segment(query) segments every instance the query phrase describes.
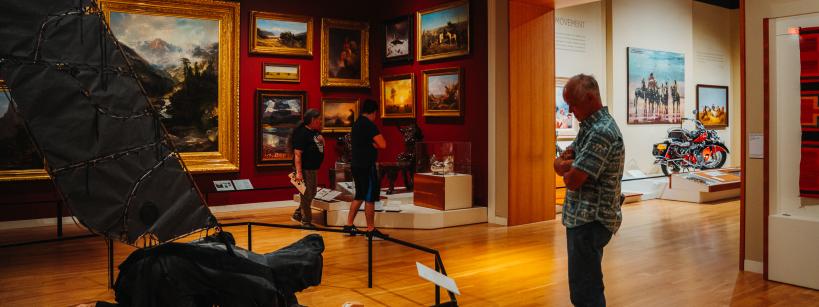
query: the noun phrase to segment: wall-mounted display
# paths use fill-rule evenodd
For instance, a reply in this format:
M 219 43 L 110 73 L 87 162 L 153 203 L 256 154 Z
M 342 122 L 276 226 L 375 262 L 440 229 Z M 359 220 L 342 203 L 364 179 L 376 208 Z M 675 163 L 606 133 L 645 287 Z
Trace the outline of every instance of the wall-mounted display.
M 696 89 L 697 95 L 696 105 L 697 117 L 706 127 L 723 127 L 728 126 L 728 87 L 724 86 L 706 85 L 698 84 Z
M 384 24 L 385 30 L 385 46 L 384 52 L 385 56 L 384 63 L 408 62 L 412 62 L 413 58 L 413 37 L 412 33 L 413 29 L 412 16 L 408 15 L 386 21 Z
M 322 132 L 336 133 L 341 132 L 350 132 L 355 121 L 358 117 L 359 113 L 359 100 L 354 98 L 322 98 L 322 121 L 323 125 Z
M 629 47 L 627 48 L 628 94 L 627 106 L 628 124 L 680 124 L 685 101 L 684 93 L 685 83 L 685 65 L 684 54 L 679 53 Z
M 239 3 L 209 1 L 200 3 L 184 0 L 163 1 L 149 0 L 136 2 L 123 0 L 101 0 L 100 5 L 107 18 L 112 32 L 123 45 L 124 49 L 154 106 L 161 113 L 165 127 L 189 169 L 193 172 L 226 171 L 237 171 L 239 166 L 238 147 L 239 142 L 238 125 L 238 71 Z
M 289 82 L 296 83 L 300 82 L 300 66 L 297 64 L 283 64 L 263 63 L 263 75 L 262 77 L 263 81 L 272 82 Z
M 419 11 L 416 14 L 416 32 L 418 36 L 416 49 L 417 51 L 417 59 L 420 61 L 447 58 L 469 54 L 470 48 L 469 5 L 469 1 L 465 0 L 448 3 L 437 7 Z
M 579 130 L 578 121 L 570 111 L 568 105 L 563 98 L 563 93 L 564 87 L 568 80 L 568 78 L 562 77 L 556 77 L 555 114 L 555 129 L 559 138 L 574 138 Z
M 286 55 L 297 56 L 312 56 L 313 38 L 313 18 L 305 16 L 291 15 L 254 11 L 250 11 L 250 52 L 258 54 Z
M 321 45 L 321 86 L 328 87 L 369 87 L 369 44 L 368 40 L 369 34 L 369 23 L 322 18 Z
M 381 118 L 415 118 L 415 82 L 414 73 L 404 74 L 381 77 Z
M 463 102 L 464 96 L 463 83 L 464 81 L 462 69 L 458 68 L 443 68 L 439 69 L 428 70 L 423 72 L 423 111 L 424 116 L 437 117 L 456 117 L 461 116 L 463 109 Z
M 20 116 L 13 112 L 7 89 L 3 81 L 0 79 L 0 181 L 47 179 L 49 178 L 43 167 L 42 159 L 33 144 L 24 126 L 23 120 Z
M 291 135 L 302 119 L 307 100 L 307 92 L 299 91 L 286 91 L 266 90 L 258 89 L 256 95 L 256 142 L 257 146 L 256 161 L 256 166 L 276 166 L 289 165 L 294 157 L 291 145 Z

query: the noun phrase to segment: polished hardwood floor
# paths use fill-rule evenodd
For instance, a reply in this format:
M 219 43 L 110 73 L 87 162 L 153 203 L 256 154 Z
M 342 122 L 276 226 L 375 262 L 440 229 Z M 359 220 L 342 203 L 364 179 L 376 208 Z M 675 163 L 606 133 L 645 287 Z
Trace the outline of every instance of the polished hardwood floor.
M 604 274 L 608 303 L 612 306 L 819 306 L 819 291 L 762 280 L 760 274 L 738 272 L 739 201 L 700 205 L 667 201 L 648 201 L 624 207 L 625 222 L 604 252 Z M 566 270 L 565 230 L 558 220 L 513 227 L 505 227 L 483 224 L 435 230 L 387 230 L 393 236 L 440 250 L 448 272 L 457 282 L 463 295 L 457 298 L 463 306 L 569 306 Z M 5 249 L 0 250 L 0 306 L 69 306 L 99 300 L 113 301 L 113 292 L 106 289 L 106 252 L 104 240 L 94 238 Z M 298 294 L 301 303 L 310 306 L 341 306 L 344 302 L 357 301 L 367 306 L 430 306 L 434 301 L 433 286 L 416 276 L 415 261 L 433 266 L 432 256 L 387 242 L 374 241 L 375 285 L 371 290 L 366 285 L 366 240 L 360 237 L 351 238 L 327 232 L 323 284 Z M 257 228 L 253 234 L 253 249 L 257 252 L 269 252 L 293 242 L 309 232 L 298 230 Z M 287 222 L 291 207 L 272 210 L 219 214 L 221 222 L 251 219 L 268 222 Z M 0 244 L 53 236 L 53 227 L 0 231 Z M 118 264 L 134 249 L 117 243 L 115 253 Z M 245 227 L 229 228 L 243 246 L 246 241 Z M 68 235 L 83 233 L 78 227 L 67 227 Z

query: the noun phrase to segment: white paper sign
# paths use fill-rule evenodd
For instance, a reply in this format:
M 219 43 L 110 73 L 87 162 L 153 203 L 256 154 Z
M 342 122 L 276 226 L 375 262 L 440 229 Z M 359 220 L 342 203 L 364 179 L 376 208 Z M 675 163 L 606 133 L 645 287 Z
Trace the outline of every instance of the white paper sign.
M 254 189 L 249 179 L 242 179 L 240 180 L 233 180 L 233 185 L 235 186 L 236 190 L 250 190 Z
M 416 261 L 416 263 L 418 274 L 421 278 L 425 279 L 454 293 L 458 295 L 461 294 L 454 280 L 454 279 L 437 272 L 434 270 Z
M 234 186 L 230 180 L 216 180 L 218 181 L 213 181 L 215 187 L 217 191 L 231 191 L 235 190 Z
M 749 158 L 756 159 L 764 159 L 764 135 L 761 133 L 748 133 L 748 144 L 749 142 L 748 152 Z

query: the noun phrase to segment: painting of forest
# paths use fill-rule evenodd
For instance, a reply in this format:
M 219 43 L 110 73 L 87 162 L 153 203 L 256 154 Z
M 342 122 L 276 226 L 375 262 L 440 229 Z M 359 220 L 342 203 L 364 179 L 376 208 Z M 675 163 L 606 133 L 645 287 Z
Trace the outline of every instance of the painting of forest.
M 151 101 L 159 111 L 172 140 L 180 152 L 211 152 L 218 151 L 218 127 L 219 21 L 215 20 L 116 12 L 110 12 L 110 27 L 117 39 L 124 44 L 123 48 L 130 59 Z

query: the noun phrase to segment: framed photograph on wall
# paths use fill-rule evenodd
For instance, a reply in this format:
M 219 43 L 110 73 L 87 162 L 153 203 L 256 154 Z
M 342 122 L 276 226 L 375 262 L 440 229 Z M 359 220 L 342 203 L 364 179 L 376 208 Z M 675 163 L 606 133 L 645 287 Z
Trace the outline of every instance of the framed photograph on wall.
M 456 67 L 452 68 L 446 68 L 429 70 L 423 71 L 423 112 L 424 116 L 435 117 L 457 117 L 462 115 L 464 104 L 464 86 L 463 69 Z
M 384 53 L 385 55 L 384 62 L 388 64 L 393 63 L 411 63 L 413 60 L 413 19 L 411 15 L 407 15 L 393 19 L 384 22 L 385 32 L 385 38 Z
M 696 102 L 697 118 L 707 127 L 727 127 L 729 118 L 728 99 L 728 86 L 706 85 L 698 84 L 696 88 L 697 99 Z
M 255 11 L 251 11 L 250 14 L 250 53 L 259 54 L 284 55 L 297 56 L 312 56 L 313 36 L 313 18 L 308 16 L 290 15 Z
M 388 76 L 381 77 L 381 118 L 415 118 L 416 114 L 415 109 L 415 80 L 413 73 Z
M 322 98 L 322 121 L 323 125 L 322 132 L 333 133 L 343 133 L 350 132 L 355 121 L 359 115 L 359 99 L 353 98 Z
M 681 124 L 682 113 L 685 108 L 685 65 L 684 54 L 678 53 L 630 47 L 627 50 L 627 114 L 628 124 Z
M 0 127 L 4 127 L 0 132 L 0 182 L 7 181 L 29 180 L 50 179 L 44 168 L 42 159 L 30 138 L 24 126 L 23 119 L 17 114 L 13 112 L 13 108 L 8 97 L 8 89 L 3 80 L 0 80 Z
M 283 166 L 290 165 L 294 156 L 291 146 L 291 135 L 302 119 L 307 101 L 307 94 L 303 91 L 284 91 L 257 89 L 256 94 L 256 142 L 257 146 L 256 153 L 256 165 L 260 167 L 267 166 Z
M 370 86 L 369 75 L 369 44 L 368 40 L 369 34 L 369 24 L 365 22 L 359 22 L 322 18 L 321 45 L 321 87 L 359 87 L 366 88 Z
M 470 54 L 470 29 L 469 0 L 462 0 L 449 3 L 432 8 L 419 11 L 416 14 L 416 32 L 418 36 L 416 47 L 417 59 L 421 61 L 448 58 Z
M 163 122 L 189 170 L 194 173 L 217 172 L 231 172 L 239 170 L 239 96 L 238 92 L 239 50 L 239 3 L 218 1 L 197 2 L 188 0 L 143 0 L 139 1 L 121 0 L 100 0 L 100 8 L 108 20 L 110 29 L 120 42 L 137 55 L 132 57 L 136 74 L 142 76 L 142 83 L 155 108 L 162 113 Z
M 556 84 L 555 107 L 555 128 L 559 139 L 572 139 L 576 136 L 579 129 L 579 123 L 572 113 L 569 111 L 569 107 L 563 98 L 563 92 L 565 85 L 568 81 L 569 78 L 561 77 L 555 77 Z
M 300 66 L 297 64 L 284 64 L 264 63 L 262 68 L 263 73 L 262 80 L 268 82 L 283 82 L 300 83 Z

